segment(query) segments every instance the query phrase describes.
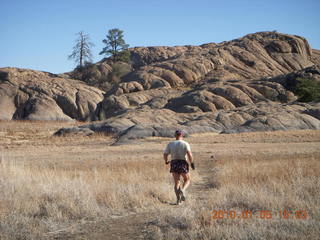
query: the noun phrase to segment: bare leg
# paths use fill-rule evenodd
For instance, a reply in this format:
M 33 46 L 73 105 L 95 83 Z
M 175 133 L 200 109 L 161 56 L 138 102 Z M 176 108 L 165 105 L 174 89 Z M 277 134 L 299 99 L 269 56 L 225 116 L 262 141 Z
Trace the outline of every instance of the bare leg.
M 183 173 L 181 174 L 184 180 L 184 182 L 181 190 L 184 191 L 187 189 L 190 184 L 190 174 L 188 173 Z
M 176 173 L 172 173 L 172 175 L 174 179 L 174 189 L 177 199 L 177 204 L 180 199 L 180 194 L 179 190 L 180 186 L 180 174 Z

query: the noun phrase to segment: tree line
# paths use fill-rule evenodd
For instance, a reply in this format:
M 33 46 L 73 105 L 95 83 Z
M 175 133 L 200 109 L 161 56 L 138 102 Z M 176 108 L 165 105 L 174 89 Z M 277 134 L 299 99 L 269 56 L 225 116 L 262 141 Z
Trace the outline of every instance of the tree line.
M 106 38 L 101 41 L 106 45 L 98 55 L 105 55 L 106 57 L 110 57 L 113 62 L 121 61 L 128 62 L 130 58 L 130 52 L 128 51 L 129 45 L 124 41 L 123 31 L 117 28 L 109 30 L 106 36 Z M 76 63 L 78 69 L 82 69 L 85 64 L 92 62 L 92 54 L 91 49 L 94 45 L 90 40 L 89 35 L 84 33 L 85 32 L 81 31 L 77 34 L 78 38 L 75 41 L 75 45 L 72 52 L 68 57 L 69 60 L 73 59 Z

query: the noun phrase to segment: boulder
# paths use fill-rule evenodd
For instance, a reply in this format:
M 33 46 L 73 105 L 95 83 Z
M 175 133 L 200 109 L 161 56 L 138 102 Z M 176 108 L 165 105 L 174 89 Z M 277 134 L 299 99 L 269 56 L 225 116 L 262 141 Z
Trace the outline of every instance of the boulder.
M 96 115 L 99 120 L 103 120 L 117 115 L 121 114 L 126 111 L 132 109 L 140 108 L 145 105 L 154 108 L 161 108 L 167 103 L 169 99 L 177 96 L 182 94 L 182 92 L 178 90 L 163 88 L 158 89 L 154 89 L 136 92 L 129 93 L 118 96 L 114 95 L 109 95 L 111 96 L 106 95 L 103 101 L 98 106 L 96 111 Z
M 201 111 L 204 112 L 214 112 L 218 109 L 232 109 L 236 107 L 226 99 L 210 92 L 206 90 L 197 90 L 188 92 L 177 98 L 171 99 L 165 107 L 170 109 L 176 112 L 184 112 L 184 113 Z
M 83 121 L 95 119 L 95 110 L 98 103 L 102 101 L 103 97 L 103 92 L 96 88 L 88 86 L 82 82 L 71 79 L 66 79 L 54 74 L 43 72 L 23 69 L 11 68 L 0 68 L 0 119 L 18 119 L 41 120 L 64 120 L 69 121 L 74 119 Z
M 307 104 L 267 102 L 261 102 L 257 104 L 253 104 L 229 110 L 218 110 L 214 112 L 193 111 L 192 113 L 177 113 L 168 109 L 142 109 L 130 110 L 116 116 L 110 118 L 103 122 L 92 123 L 81 126 L 75 128 L 59 130 L 56 134 L 61 135 L 68 134 L 69 132 L 87 135 L 91 131 L 98 132 L 102 132 L 116 136 L 116 140 L 115 144 L 132 143 L 137 139 L 149 137 L 171 137 L 176 129 L 182 129 L 189 134 L 210 132 L 219 133 L 233 133 L 253 131 L 267 131 L 282 130 L 305 129 L 320 129 L 320 120 L 304 112 L 309 109 L 319 109 L 316 103 Z M 87 131 L 83 129 L 90 129 Z
M 302 113 L 307 114 L 319 120 L 320 120 L 320 103 L 315 103 L 313 107 L 309 108 L 306 109 L 302 111 Z
M 217 86 L 213 88 L 209 88 L 208 90 L 226 99 L 237 107 L 243 106 L 245 105 L 252 104 L 253 102 L 249 96 L 243 92 L 238 88 L 232 86 L 224 85 L 222 86 Z

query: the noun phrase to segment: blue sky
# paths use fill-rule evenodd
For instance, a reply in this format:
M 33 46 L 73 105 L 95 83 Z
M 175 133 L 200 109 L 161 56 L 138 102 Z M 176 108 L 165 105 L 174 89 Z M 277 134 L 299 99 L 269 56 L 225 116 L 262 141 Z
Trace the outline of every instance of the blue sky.
M 102 56 L 98 54 L 104 46 L 102 42 L 106 35 L 108 30 L 112 28 L 119 28 L 123 30 L 126 42 L 132 47 L 139 46 L 154 46 L 197 45 L 210 42 L 219 42 L 231 40 L 255 32 L 273 30 L 285 33 L 299 35 L 305 37 L 313 48 L 320 49 L 320 0 L 314 0 L 262 0 L 193 0 L 91 0 L 0 0 L 1 11 L 0 32 L 0 67 L 15 67 L 28 68 L 58 73 L 70 71 L 75 67 L 75 63 L 67 59 L 72 50 L 77 32 L 82 31 L 90 35 L 91 41 L 95 43 L 93 50 L 94 62 L 101 60 Z

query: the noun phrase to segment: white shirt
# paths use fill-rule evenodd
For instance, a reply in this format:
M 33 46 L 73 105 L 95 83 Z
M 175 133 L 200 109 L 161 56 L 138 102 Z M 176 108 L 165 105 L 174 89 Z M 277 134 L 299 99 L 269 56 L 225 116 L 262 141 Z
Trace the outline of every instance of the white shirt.
M 191 151 L 190 144 L 183 140 L 176 140 L 171 142 L 167 145 L 167 146 L 164 152 L 164 153 L 169 154 L 171 154 L 171 159 L 176 159 L 187 160 L 186 153 L 187 155 L 187 151 Z

